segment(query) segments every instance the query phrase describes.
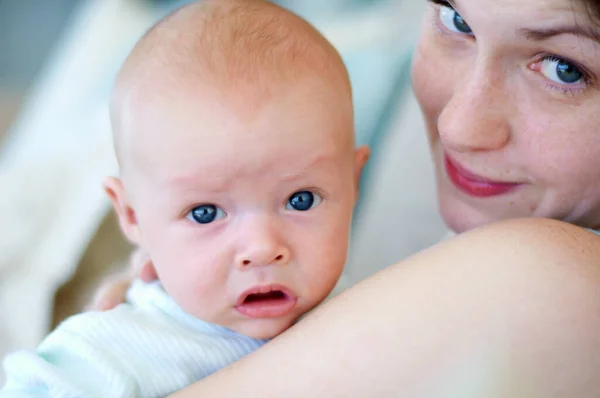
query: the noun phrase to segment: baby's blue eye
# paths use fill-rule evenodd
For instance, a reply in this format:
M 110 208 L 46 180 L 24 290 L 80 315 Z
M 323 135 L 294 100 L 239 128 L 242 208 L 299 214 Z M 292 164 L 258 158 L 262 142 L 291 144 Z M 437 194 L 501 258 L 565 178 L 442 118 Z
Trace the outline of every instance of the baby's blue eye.
M 216 206 L 214 205 L 208 204 L 206 205 L 202 205 L 195 208 L 188 214 L 188 219 L 189 219 L 200 224 L 207 224 L 211 223 L 216 220 L 224 217 L 225 215 L 224 211 Z
M 462 17 L 462 16 L 455 11 L 451 6 L 447 5 L 441 5 L 439 13 L 440 11 L 439 17 L 442 24 L 448 29 L 454 32 L 462 33 L 472 35 L 473 33 L 470 27 Z
M 307 211 L 319 205 L 322 201 L 322 197 L 315 193 L 308 191 L 300 191 L 293 194 L 288 200 L 286 205 L 286 209 L 290 210 L 303 211 Z

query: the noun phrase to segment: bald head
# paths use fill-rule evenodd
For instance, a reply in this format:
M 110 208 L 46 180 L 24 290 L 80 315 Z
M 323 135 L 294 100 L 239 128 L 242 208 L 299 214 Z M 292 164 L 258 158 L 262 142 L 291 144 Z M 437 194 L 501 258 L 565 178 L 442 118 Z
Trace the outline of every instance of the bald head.
M 183 7 L 159 22 L 144 35 L 126 60 L 117 78 L 111 102 L 111 114 L 116 152 L 121 164 L 123 152 L 128 146 L 128 124 L 136 118 L 135 114 L 145 102 L 150 102 L 155 98 L 191 89 L 201 93 L 207 86 L 224 94 L 251 92 L 253 96 L 268 96 L 269 88 L 276 84 L 295 82 L 304 79 L 321 79 L 323 83 L 351 99 L 349 79 L 344 65 L 338 53 L 318 31 L 300 17 L 267 1 L 259 0 L 204 0 Z M 256 103 L 255 97 L 245 103 Z
M 303 19 L 282 8 L 263 0 L 205 0 L 185 6 L 159 22 L 144 35 L 127 60 L 119 77 L 125 79 L 139 74 L 141 67 L 172 67 L 176 70 L 219 77 L 225 81 L 256 78 L 271 73 L 283 74 L 296 73 L 307 67 L 316 68 L 343 67 L 336 51 L 324 37 Z

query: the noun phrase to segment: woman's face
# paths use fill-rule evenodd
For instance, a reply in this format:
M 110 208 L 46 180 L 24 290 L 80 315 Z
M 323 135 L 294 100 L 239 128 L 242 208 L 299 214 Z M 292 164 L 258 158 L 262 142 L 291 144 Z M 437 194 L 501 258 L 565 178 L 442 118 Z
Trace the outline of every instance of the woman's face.
M 458 233 L 499 219 L 534 216 L 562 219 L 586 227 L 600 227 L 600 26 L 592 22 L 578 2 L 567 0 L 456 0 L 452 1 L 432 1 L 426 14 L 421 41 L 415 56 L 413 71 L 413 86 L 425 118 L 436 168 L 440 210 L 448 225 Z

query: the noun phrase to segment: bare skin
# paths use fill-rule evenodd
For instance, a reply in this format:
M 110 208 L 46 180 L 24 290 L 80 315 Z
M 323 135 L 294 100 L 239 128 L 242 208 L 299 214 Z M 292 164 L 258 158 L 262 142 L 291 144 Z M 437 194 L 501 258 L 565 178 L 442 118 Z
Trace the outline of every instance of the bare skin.
M 135 211 L 131 202 L 135 199 L 140 171 L 146 170 L 158 161 L 165 160 L 170 169 L 175 168 L 174 159 L 167 159 L 174 154 L 176 159 L 182 159 L 182 150 L 174 147 L 167 150 L 165 144 L 148 148 L 149 143 L 164 141 L 170 130 L 189 131 L 197 142 L 201 139 L 210 141 L 219 136 L 219 129 L 206 129 L 207 115 L 219 113 L 222 105 L 232 111 L 230 117 L 244 123 L 243 136 L 250 131 L 250 125 L 264 109 L 269 107 L 273 97 L 279 102 L 297 87 L 306 87 L 305 99 L 294 105 L 291 113 L 281 109 L 277 110 L 283 129 L 290 130 L 286 124 L 297 130 L 294 134 L 308 137 L 302 130 L 325 136 L 344 152 L 350 162 L 355 163 L 356 186 L 362 168 L 368 157 L 368 148 L 360 148 L 354 153 L 352 97 L 347 71 L 338 53 L 320 33 L 299 17 L 262 0 L 213 0 L 193 3 L 169 16 L 146 33 L 127 58 L 117 77 L 111 100 L 111 118 L 115 148 L 120 167 L 120 179 L 106 179 L 105 187 L 118 212 L 121 228 L 129 240 L 142 247 L 139 228 L 135 220 Z M 133 253 L 130 268 L 123 274 L 111 276 L 95 296 L 91 309 L 109 309 L 122 302 L 132 279 L 136 276 L 148 281 L 158 278 L 146 249 Z M 320 109 L 334 128 L 327 128 L 319 121 L 316 112 L 304 108 L 311 104 Z M 197 103 L 199 97 L 210 98 L 209 105 Z M 197 160 L 198 152 L 191 151 L 190 162 Z M 292 113 L 307 121 L 289 119 Z M 272 129 L 277 129 L 275 120 L 271 119 Z M 181 121 L 180 126 L 175 126 L 173 119 Z M 171 118 L 162 117 L 170 112 Z
M 126 238 L 149 254 L 164 291 L 189 315 L 254 338 L 270 338 L 289 328 L 298 318 L 321 302 L 333 290 L 346 262 L 350 226 L 361 170 L 368 156 L 368 148 L 354 148 L 352 100 L 348 74 L 337 52 L 315 29 L 295 15 L 264 1 L 210 0 L 185 6 L 153 27 L 134 48 L 118 75 L 112 103 L 111 116 L 115 146 L 120 168 L 120 178 L 108 178 L 104 183 Z M 248 290 L 265 289 L 273 285 L 282 286 L 294 300 L 292 309 L 281 316 L 247 316 L 238 310 L 240 299 Z M 305 210 L 289 203 L 299 194 L 307 196 Z M 116 293 L 123 293 L 127 283 L 116 283 Z
M 256 352 L 173 396 L 178 398 L 235 396 L 256 397 L 368 397 L 503 397 L 544 398 L 591 397 L 600 395 L 600 338 L 597 331 L 600 326 L 600 238 L 572 225 L 554 221 L 530 219 L 509 221 L 468 232 L 388 268 L 320 307 L 298 324 Z
M 562 222 L 542 220 L 515 220 L 494 224 L 498 219 L 530 215 L 524 212 L 510 213 L 520 207 L 466 196 L 444 180 L 445 174 L 440 170 L 445 217 L 458 231 L 469 230 L 478 225 L 488 224 L 397 264 L 370 278 L 328 303 L 257 352 L 173 396 L 208 396 L 305 397 L 309 396 L 378 397 L 600 397 L 599 337 L 596 332 L 600 326 L 600 277 L 598 271 L 600 238 L 582 229 Z M 476 60 L 484 73 L 482 83 L 495 81 L 491 77 L 515 75 L 500 72 L 490 65 L 515 66 L 514 55 L 529 59 L 520 46 L 515 54 L 505 40 L 496 18 L 479 19 L 488 8 L 477 7 L 474 1 L 462 0 L 458 9 L 475 31 L 476 40 L 453 33 L 444 35 L 455 45 L 442 48 L 468 51 L 469 57 L 442 52 L 432 46 L 431 30 L 424 37 L 419 60 L 436 73 L 437 80 L 428 75 L 420 75 L 417 93 L 427 119 L 433 148 L 456 149 L 475 166 L 492 167 L 472 170 L 503 182 L 505 176 L 494 173 L 515 167 L 534 183 L 514 192 L 519 204 L 539 198 L 541 212 L 532 215 L 561 218 L 586 226 L 597 226 L 597 194 L 582 195 L 597 190 L 597 180 L 590 174 L 594 167 L 567 167 L 575 162 L 560 162 L 567 177 L 555 189 L 566 189 L 558 195 L 542 195 L 546 178 L 555 182 L 542 161 L 531 165 L 505 164 L 507 150 L 524 143 L 522 156 L 514 158 L 534 162 L 536 153 L 526 152 L 533 147 L 544 161 L 551 159 L 543 146 L 567 130 L 544 130 L 539 136 L 545 138 L 534 146 L 529 135 L 516 141 L 502 140 L 502 146 L 483 148 L 474 145 L 494 136 L 490 119 L 502 127 L 515 116 L 498 112 L 499 120 L 487 118 L 483 112 L 470 112 L 467 118 L 452 110 L 459 99 L 466 104 L 486 104 L 478 94 L 497 95 L 496 100 L 506 99 L 503 90 L 458 90 L 480 86 L 473 80 L 444 79 L 438 68 L 458 59 L 468 71 Z M 541 68 L 535 63 L 525 64 L 536 94 L 556 108 L 564 101 L 571 107 L 572 96 L 559 97 L 563 89 L 546 94 L 547 81 L 533 72 L 544 71 L 557 62 L 550 57 Z M 520 137 L 541 123 L 513 124 L 508 138 Z M 570 149 L 552 156 L 573 155 L 573 160 L 582 161 L 581 152 L 564 145 L 551 145 L 552 150 Z M 437 16 L 456 18 L 448 4 L 431 10 L 430 15 Z M 592 86 L 581 99 L 588 101 L 579 111 L 597 107 Z M 585 152 L 593 162 L 598 158 L 591 153 L 599 147 L 590 139 Z M 561 125 L 533 111 L 524 115 L 540 117 L 552 127 Z M 427 61 L 435 54 L 448 56 L 444 62 Z M 594 117 L 577 117 L 576 122 L 594 124 Z M 519 7 L 501 7 L 499 11 L 519 13 Z M 141 261 L 143 272 L 151 273 L 151 263 Z M 455 137 L 471 141 L 457 147 Z M 480 75 L 463 72 L 460 77 L 466 79 Z M 491 8 L 510 1 L 489 2 Z M 127 281 L 113 292 L 121 294 Z M 595 203 L 579 202 L 579 195 Z M 587 128 L 580 131 L 591 134 L 594 130 Z M 444 71 L 461 71 L 451 66 Z M 549 116 L 562 114 L 553 110 Z M 433 83 L 441 85 L 432 91 Z

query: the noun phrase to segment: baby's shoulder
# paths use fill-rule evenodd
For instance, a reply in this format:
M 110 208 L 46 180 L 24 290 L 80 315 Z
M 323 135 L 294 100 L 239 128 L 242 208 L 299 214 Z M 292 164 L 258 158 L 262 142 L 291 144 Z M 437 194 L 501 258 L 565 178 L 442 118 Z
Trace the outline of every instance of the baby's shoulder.
M 156 284 L 145 284 L 135 280 L 128 293 L 128 301 L 110 310 L 104 311 L 89 311 L 71 316 L 61 323 L 52 333 L 86 335 L 95 335 L 103 332 L 111 334 L 120 333 L 127 333 L 134 329 L 150 329 L 172 323 L 174 309 L 164 304 L 172 301 L 160 286 Z
M 105 311 L 89 311 L 73 315 L 61 322 L 51 334 L 59 332 L 64 333 L 74 333 L 83 334 L 113 327 L 117 324 L 122 326 L 126 326 L 131 323 L 136 323 L 141 321 L 148 322 L 151 318 L 145 313 L 136 308 L 130 304 L 126 303 L 118 306 L 113 309 Z

